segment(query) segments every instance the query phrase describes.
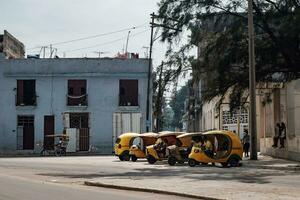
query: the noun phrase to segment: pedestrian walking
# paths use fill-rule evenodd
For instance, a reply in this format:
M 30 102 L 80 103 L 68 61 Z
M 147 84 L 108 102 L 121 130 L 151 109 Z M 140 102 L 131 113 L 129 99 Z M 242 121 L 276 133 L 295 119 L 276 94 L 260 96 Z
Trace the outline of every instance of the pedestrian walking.
M 275 148 L 279 147 L 278 146 L 278 142 L 280 135 L 281 130 L 281 126 L 280 123 L 277 123 L 275 129 L 275 136 L 273 138 L 273 143 L 272 147 Z
M 281 122 L 280 129 L 280 134 L 279 138 L 280 142 L 280 148 L 284 148 L 284 142 L 286 138 L 286 126 L 284 122 Z
M 249 157 L 250 140 L 250 136 L 247 129 L 244 130 L 244 135 L 242 140 L 244 152 L 245 157 Z

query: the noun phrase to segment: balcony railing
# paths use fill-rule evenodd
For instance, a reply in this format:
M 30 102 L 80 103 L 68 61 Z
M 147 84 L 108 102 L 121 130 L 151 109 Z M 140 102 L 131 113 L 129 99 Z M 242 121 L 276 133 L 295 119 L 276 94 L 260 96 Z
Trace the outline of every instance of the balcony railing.
M 139 97 L 140 99 L 139 95 L 137 96 L 129 96 L 119 95 L 119 106 L 126 107 L 135 107 L 139 106 Z
M 18 106 L 37 106 L 37 95 L 33 95 L 32 97 L 28 97 L 24 98 L 25 97 L 21 98 L 18 98 L 18 96 L 16 93 L 15 98 L 15 105 Z
M 67 96 L 67 106 L 88 106 L 88 95 L 86 94 L 78 96 L 68 95 Z

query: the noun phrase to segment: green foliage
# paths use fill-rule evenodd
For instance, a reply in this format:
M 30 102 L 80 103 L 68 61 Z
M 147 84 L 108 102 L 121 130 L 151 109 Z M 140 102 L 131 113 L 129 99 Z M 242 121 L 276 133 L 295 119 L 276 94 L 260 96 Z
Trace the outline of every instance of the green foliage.
M 172 123 L 171 122 L 172 127 L 182 128 L 182 122 L 181 122 L 183 114 L 184 114 L 184 104 L 185 100 L 188 96 L 188 85 L 184 85 L 184 86 L 180 88 L 176 95 L 177 96 L 173 96 L 169 104 L 172 109 L 174 113 Z
M 159 4 L 159 14 L 162 23 L 171 27 L 173 22 L 170 18 L 179 20 L 177 29 L 187 29 L 192 32 L 190 42 L 185 45 L 185 49 L 189 49 L 191 45 L 196 45 L 200 44 L 201 57 L 197 60 L 192 60 L 183 56 L 180 61 L 190 64 L 193 69 L 193 77 L 195 81 L 205 78 L 206 82 L 206 88 L 203 92 L 203 101 L 209 101 L 215 97 L 220 97 L 221 101 L 226 94 L 229 94 L 232 108 L 241 104 L 243 97 L 247 96 L 248 82 L 248 56 L 247 1 L 198 0 L 162 0 Z M 260 0 L 253 3 L 255 28 L 256 34 L 255 42 L 256 60 L 256 78 L 257 82 L 264 81 L 278 81 L 287 82 L 300 77 L 300 2 L 297 0 Z M 172 30 L 164 29 L 162 40 L 167 41 L 171 44 L 181 36 L 180 32 Z M 177 54 L 181 51 L 173 53 Z

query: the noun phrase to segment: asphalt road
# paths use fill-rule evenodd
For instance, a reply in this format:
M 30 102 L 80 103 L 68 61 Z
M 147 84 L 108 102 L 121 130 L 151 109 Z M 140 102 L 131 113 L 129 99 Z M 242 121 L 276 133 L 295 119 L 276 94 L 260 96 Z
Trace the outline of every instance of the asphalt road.
M 175 199 L 175 197 L 165 196 L 153 196 L 153 194 L 113 190 L 109 190 L 101 188 L 83 186 L 83 181 L 98 181 L 107 184 L 112 184 L 155 189 L 225 199 L 258 199 L 262 200 L 275 199 L 299 199 L 300 181 L 300 171 L 274 170 L 249 167 L 246 163 L 243 167 L 233 168 L 227 168 L 207 166 L 199 166 L 192 168 L 186 164 L 182 165 L 170 166 L 165 162 L 158 162 L 154 165 L 150 165 L 144 160 L 133 162 L 120 162 L 116 157 L 108 156 L 72 156 L 70 157 L 33 157 L 11 158 L 0 158 L 0 200 L 5 200 L 16 199 L 21 200 L 28 199 L 32 200 L 46 199 L 70 199 L 74 200 L 79 199 L 135 199 L 156 199 Z
M 139 192 L 125 191 L 110 189 L 98 188 L 83 186 L 75 184 L 61 184 L 32 180 L 9 175 L 0 175 L 0 200 L 63 200 L 118 200 L 122 199 L 135 200 L 148 200 L 157 199 L 174 200 L 185 199 L 180 197 L 162 195 L 147 193 Z

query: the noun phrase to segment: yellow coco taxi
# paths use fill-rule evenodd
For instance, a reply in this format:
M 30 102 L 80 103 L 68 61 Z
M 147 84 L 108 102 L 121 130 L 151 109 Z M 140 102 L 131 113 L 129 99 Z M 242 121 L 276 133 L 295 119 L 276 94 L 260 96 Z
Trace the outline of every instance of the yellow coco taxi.
M 179 135 L 184 134 L 181 132 L 177 132 L 163 131 L 165 132 L 160 132 L 155 144 L 146 147 L 146 157 L 149 164 L 153 164 L 158 160 L 162 160 L 167 158 L 166 152 L 166 148 L 169 146 L 177 144 L 176 143 L 176 137 Z
M 188 164 L 192 167 L 200 163 L 204 165 L 210 163 L 220 163 L 224 167 L 228 166 L 235 167 L 239 166 L 240 159 L 242 161 L 243 148 L 239 138 L 237 135 L 230 131 L 210 131 L 202 134 L 203 136 L 203 145 L 201 147 L 197 146 L 193 146 L 190 154 L 189 155 L 189 159 Z M 208 149 L 205 144 L 210 144 L 207 146 L 211 146 L 211 150 L 206 150 Z
M 143 133 L 141 134 L 137 137 L 132 139 L 129 154 L 133 162 L 136 162 L 138 158 L 146 158 L 146 146 L 152 145 L 156 142 L 158 135 L 157 133 L 147 132 L 149 133 Z
M 177 162 L 181 164 L 185 163 L 183 162 L 188 162 L 188 157 L 191 151 L 193 141 L 197 140 L 197 138 L 202 137 L 202 133 L 201 132 L 198 132 L 194 133 L 187 133 L 177 136 L 177 140 L 176 144 L 171 146 L 167 147 L 168 155 L 168 164 L 172 166 L 176 164 Z
M 132 140 L 140 135 L 141 134 L 135 133 L 125 133 L 121 135 L 117 138 L 114 148 L 115 154 L 117 156 L 118 156 L 121 161 L 129 161 L 130 159 L 130 157 L 129 152 Z

